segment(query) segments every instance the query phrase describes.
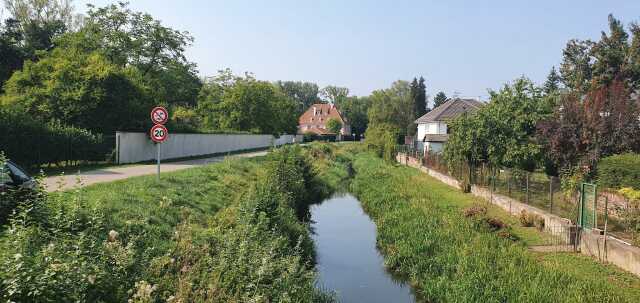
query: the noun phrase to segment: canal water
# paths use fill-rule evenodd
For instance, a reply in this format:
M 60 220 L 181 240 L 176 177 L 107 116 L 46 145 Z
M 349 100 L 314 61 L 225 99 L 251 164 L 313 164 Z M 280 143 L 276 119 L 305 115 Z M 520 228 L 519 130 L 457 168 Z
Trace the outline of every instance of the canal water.
M 376 226 L 363 211 L 359 201 L 353 196 L 349 194 L 338 194 L 320 204 L 311 206 L 313 237 L 316 246 L 317 260 L 317 266 L 319 273 L 318 287 L 325 290 L 335 292 L 339 302 L 415 302 L 410 287 L 395 279 L 385 270 L 382 257 L 376 247 Z

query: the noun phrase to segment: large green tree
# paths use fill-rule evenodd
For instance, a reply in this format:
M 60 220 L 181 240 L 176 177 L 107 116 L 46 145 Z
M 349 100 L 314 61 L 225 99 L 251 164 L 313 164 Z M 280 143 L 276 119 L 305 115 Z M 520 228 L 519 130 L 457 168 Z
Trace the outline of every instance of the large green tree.
M 198 109 L 207 128 L 221 130 L 244 131 L 256 133 L 263 133 L 279 135 L 285 133 L 296 133 L 298 113 L 296 102 L 281 91 L 277 85 L 264 81 L 259 81 L 247 74 L 243 77 L 234 76 L 229 69 L 221 72 L 218 76 L 213 78 L 206 82 L 201 91 Z
M 369 108 L 370 102 L 370 97 L 364 97 L 348 96 L 342 103 L 338 108 L 350 124 L 352 132 L 358 134 L 362 134 L 366 131 L 368 123 L 368 117 L 367 113 Z
M 424 115 L 427 111 L 426 89 L 425 80 L 422 76 L 420 79 L 414 78 L 411 84 L 411 95 L 413 102 L 414 106 L 413 110 L 414 114 L 414 118 L 416 119 Z
M 300 114 L 305 111 L 313 104 L 319 101 L 319 88 L 317 84 L 308 82 L 296 81 L 277 81 L 276 83 L 285 94 L 297 102 Z
M 324 87 L 320 92 L 320 93 L 327 101 L 337 105 L 340 105 L 343 100 L 347 97 L 349 93 L 349 89 L 345 87 L 341 87 L 331 85 Z
M 607 85 L 616 80 L 622 81 L 629 87 L 634 90 L 640 89 L 640 28 L 636 23 L 632 23 L 629 28 L 631 36 L 625 29 L 621 21 L 609 15 L 608 19 L 609 27 L 609 33 L 602 32 L 600 40 L 596 41 L 571 39 L 567 44 L 563 52 L 563 59 L 560 68 L 563 84 L 569 89 L 585 93 L 591 89 Z
M 544 97 L 541 89 L 535 86 L 529 79 L 519 78 L 509 85 L 505 85 L 500 91 L 490 91 L 491 99 L 489 103 L 470 117 L 463 116 L 450 125 L 451 129 L 450 139 L 445 146 L 445 157 L 451 161 L 465 159 L 473 164 L 481 161 L 485 161 L 493 165 L 517 168 L 531 171 L 543 162 L 542 146 L 535 140 L 536 126 L 538 122 L 550 116 L 552 112 L 552 107 L 548 99 Z
M 127 3 L 120 3 L 98 8 L 90 5 L 84 25 L 79 31 L 62 36 L 58 41 L 59 47 L 81 50 L 85 52 L 99 51 L 114 64 L 122 67 L 131 66 L 136 67 L 147 83 L 155 88 L 153 92 L 155 98 L 160 102 L 170 105 L 196 105 L 197 96 L 201 85 L 197 72 L 195 64 L 188 61 L 185 56 L 185 48 L 190 45 L 193 39 L 189 33 L 173 29 L 165 26 L 149 14 L 133 11 L 127 7 Z
M 553 66 L 543 86 L 543 90 L 545 94 L 549 95 L 550 94 L 556 93 L 560 89 L 561 79 L 560 75 L 556 72 L 555 66 Z
M 65 124 L 88 129 L 102 133 L 108 133 L 118 130 L 143 130 L 148 123 L 148 111 L 152 106 L 149 89 L 144 83 L 142 76 L 135 67 L 123 68 L 113 64 L 99 52 L 86 53 L 82 52 L 74 52 L 68 49 L 58 48 L 36 62 L 27 61 L 22 71 L 16 71 L 6 84 L 6 94 L 0 99 L 2 104 L 27 113 L 36 119 L 47 121 L 58 120 Z
M 396 128 L 396 132 L 402 135 L 406 135 L 410 128 L 415 128 L 413 109 L 414 104 L 411 95 L 410 82 L 400 80 L 393 83 L 391 87 L 387 89 L 379 90 L 374 91 L 370 97 L 370 107 L 368 113 L 369 121 L 369 125 L 386 124 Z

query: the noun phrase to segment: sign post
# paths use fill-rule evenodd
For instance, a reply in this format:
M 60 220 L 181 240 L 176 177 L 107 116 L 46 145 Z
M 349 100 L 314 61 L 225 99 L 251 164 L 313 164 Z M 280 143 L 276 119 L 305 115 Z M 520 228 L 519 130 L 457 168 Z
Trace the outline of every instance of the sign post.
M 154 107 L 151 112 L 151 119 L 154 124 L 150 131 L 151 140 L 155 142 L 157 147 L 157 180 L 160 180 L 161 143 L 165 141 L 168 136 L 168 130 L 163 124 L 167 123 L 168 117 L 168 111 L 163 107 Z

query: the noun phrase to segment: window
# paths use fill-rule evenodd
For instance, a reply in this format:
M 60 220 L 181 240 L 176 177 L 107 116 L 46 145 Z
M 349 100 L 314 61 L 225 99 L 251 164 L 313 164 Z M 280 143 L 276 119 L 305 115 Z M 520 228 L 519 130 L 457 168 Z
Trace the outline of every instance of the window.
M 6 185 L 12 183 L 13 181 L 9 172 L 9 170 L 7 166 L 6 165 L 1 167 L 0 168 L 0 185 Z
M 14 182 L 20 184 L 29 180 L 30 178 L 22 169 L 11 163 L 7 163 L 6 165 L 7 165 L 14 179 Z

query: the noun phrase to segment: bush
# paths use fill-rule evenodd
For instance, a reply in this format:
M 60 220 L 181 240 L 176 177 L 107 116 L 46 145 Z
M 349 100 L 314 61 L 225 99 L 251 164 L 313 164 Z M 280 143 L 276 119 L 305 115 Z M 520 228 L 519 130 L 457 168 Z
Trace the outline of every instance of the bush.
M 395 147 L 397 143 L 398 134 L 398 130 L 391 125 L 387 124 L 380 124 L 378 125 L 370 125 L 367 129 L 365 135 L 365 144 L 368 150 L 372 150 L 380 157 L 388 161 L 392 161 L 395 155 Z
M 24 166 L 36 166 L 44 164 L 74 161 L 104 161 L 113 148 L 113 143 L 105 141 L 101 135 L 94 134 L 87 130 L 64 125 L 59 122 L 46 123 L 36 120 L 25 114 L 0 108 L 0 134 L 0 150 L 4 151 L 6 157 Z
M 622 188 L 617 192 L 624 196 L 628 201 L 627 207 L 617 209 L 617 212 L 619 215 L 625 230 L 631 234 L 632 240 L 636 245 L 640 245 L 640 190 L 636 190 L 629 188 Z
M 597 175 L 598 185 L 605 188 L 616 189 L 624 187 L 630 187 L 636 189 L 640 189 L 640 154 L 628 153 L 626 154 L 615 155 L 603 158 L 598 164 Z
M 521 226 L 526 227 L 530 227 L 534 226 L 535 215 L 531 214 L 524 210 L 522 210 L 519 216 L 519 219 Z

